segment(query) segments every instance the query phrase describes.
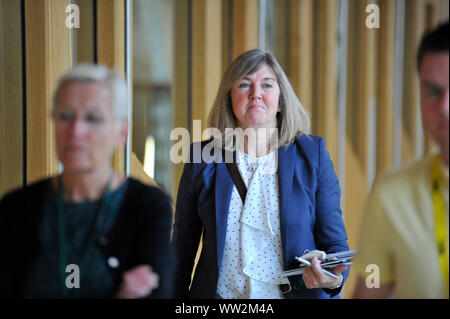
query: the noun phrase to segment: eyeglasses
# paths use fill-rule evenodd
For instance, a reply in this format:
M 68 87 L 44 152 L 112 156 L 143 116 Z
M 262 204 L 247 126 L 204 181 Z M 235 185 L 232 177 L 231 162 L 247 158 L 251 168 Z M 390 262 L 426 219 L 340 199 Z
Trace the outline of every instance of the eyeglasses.
M 62 125 L 66 125 L 71 123 L 76 120 L 78 116 L 76 112 L 70 111 L 56 111 L 52 114 L 56 124 Z M 86 112 L 81 115 L 84 122 L 90 126 L 98 126 L 105 123 L 107 120 L 103 115 L 98 113 L 94 111 L 95 112 Z

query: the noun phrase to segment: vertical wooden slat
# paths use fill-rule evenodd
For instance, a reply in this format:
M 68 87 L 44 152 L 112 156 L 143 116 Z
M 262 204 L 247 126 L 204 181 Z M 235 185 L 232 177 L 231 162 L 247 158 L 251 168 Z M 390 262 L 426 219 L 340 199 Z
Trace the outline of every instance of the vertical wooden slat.
M 207 118 L 217 93 L 222 74 L 221 59 L 221 46 L 222 42 L 221 35 L 221 16 L 221 0 L 211 0 L 207 1 L 201 0 L 193 0 L 192 17 L 192 116 L 193 120 L 201 120 L 202 127 L 200 133 L 207 128 Z M 202 137 L 193 135 L 194 139 Z
M 224 0 L 222 3 L 222 54 L 221 52 L 222 59 L 222 70 L 221 74 L 223 74 L 230 64 L 231 64 L 233 56 L 232 45 L 233 47 L 233 22 L 232 24 L 233 18 L 233 1 Z
M 313 0 L 291 0 L 290 5 L 290 50 L 289 52 L 290 58 L 289 62 L 290 66 L 290 71 L 289 76 L 291 80 L 293 87 L 303 106 L 309 112 L 311 112 L 313 93 L 313 32 Z
M 338 135 L 337 122 L 337 93 L 336 70 L 335 58 L 337 27 L 337 1 L 333 0 L 318 0 L 316 4 L 317 15 L 316 28 L 318 34 L 315 49 L 317 61 L 316 62 L 314 87 L 314 105 L 312 122 L 313 124 L 313 133 L 321 136 L 325 138 L 327 142 L 327 148 L 334 163 L 337 165 L 337 139 Z
M 189 32 L 189 1 L 175 1 L 175 18 L 174 37 L 175 35 L 174 48 L 173 87 L 172 95 L 174 108 L 173 117 L 173 128 L 186 128 L 190 127 L 188 121 L 190 116 L 188 112 L 188 100 L 189 96 L 188 91 L 189 73 L 188 58 L 189 54 L 188 50 Z M 173 174 L 172 193 L 175 200 L 177 195 L 179 183 L 184 166 L 183 162 L 178 164 L 173 164 Z
M 355 119 L 358 111 L 356 98 L 358 90 L 358 83 L 356 74 L 357 66 L 357 36 L 358 28 L 356 0 L 349 0 L 348 5 L 348 28 L 347 65 L 347 86 L 346 95 L 347 101 L 346 124 L 346 128 L 347 136 L 354 151 L 357 149 L 357 140 L 356 125 L 357 121 Z
M 406 27 L 405 29 L 406 33 L 404 46 L 405 46 L 403 82 L 402 128 L 402 162 L 407 162 L 416 159 L 417 147 L 416 133 L 417 128 L 416 124 L 418 121 L 417 117 L 419 105 L 419 87 L 416 64 L 416 54 L 420 39 L 423 33 L 424 29 L 425 8 L 423 0 L 411 0 L 406 2 L 406 14 L 405 21 Z
M 369 29 L 366 25 L 366 20 L 367 14 L 365 10 L 368 5 L 376 2 L 369 0 L 364 1 L 359 1 L 358 14 L 359 22 L 357 26 L 359 28 L 358 37 L 358 67 L 357 71 L 358 83 L 357 106 L 358 110 L 357 125 L 357 153 L 363 168 L 367 171 L 368 161 L 368 154 L 369 134 L 368 130 L 369 110 L 370 104 L 375 98 L 375 75 L 377 71 L 375 67 L 376 43 L 376 29 Z
M 26 0 L 25 5 L 26 50 L 27 122 L 27 179 L 28 183 L 32 182 L 44 177 L 57 173 L 58 169 L 58 163 L 54 148 L 53 124 L 50 116 L 52 107 L 51 102 L 52 95 L 57 83 L 57 79 L 71 67 L 71 44 L 70 31 L 65 24 L 66 15 L 65 8 L 71 2 L 67 0 L 60 1 L 58 0 L 38 1 Z
M 125 9 L 123 0 L 97 0 L 97 45 L 98 63 L 107 65 L 109 67 L 113 67 L 120 71 L 125 72 L 125 27 L 124 23 L 125 19 Z M 113 166 L 118 172 L 125 173 L 125 155 L 124 146 L 114 153 L 112 163 Z
M 278 61 L 286 74 L 290 74 L 290 65 L 289 54 L 290 46 L 289 39 L 290 41 L 289 32 L 290 28 L 289 23 L 290 19 L 289 10 L 290 0 L 277 0 L 274 4 L 273 17 L 274 39 L 274 47 L 269 49 L 274 53 Z
M 258 0 L 233 0 L 233 59 L 235 58 L 245 51 L 250 49 L 254 49 L 258 47 L 258 19 L 260 18 L 258 15 Z
M 125 32 L 124 19 L 125 9 L 123 0 L 97 0 L 97 28 L 98 63 L 103 63 L 110 67 L 114 67 L 123 72 L 124 70 L 125 49 L 124 32 Z
M 92 0 L 77 0 L 77 3 L 80 9 L 80 28 L 76 29 L 77 43 L 77 61 L 73 62 L 94 62 L 94 6 Z
M 351 249 L 357 249 L 361 219 L 368 193 L 368 174 L 366 158 L 361 158 L 361 152 L 366 157 L 368 151 L 365 145 L 361 151 L 360 134 L 362 133 L 367 140 L 367 132 L 361 132 L 361 130 L 367 130 L 367 117 L 369 86 L 368 79 L 362 80 L 361 77 L 371 76 L 370 71 L 374 71 L 367 64 L 367 59 L 371 57 L 364 54 L 370 54 L 367 41 L 371 40 L 367 33 L 365 22 L 366 14 L 365 9 L 367 3 L 359 0 L 350 0 L 348 4 L 348 31 L 347 70 L 347 104 L 345 162 L 345 178 L 344 205 L 345 209 L 344 220 L 346 227 L 348 242 Z M 345 288 L 345 297 L 350 298 L 356 277 L 351 272 Z M 360 104 L 365 102 L 365 106 Z M 360 110 L 365 107 L 366 110 Z
M 8 191 L 21 186 L 23 181 L 23 118 L 22 107 L 23 103 L 22 94 L 22 70 L 21 11 L 21 5 L 20 1 L 0 0 L 0 68 L 1 72 L 0 79 L 0 198 Z
M 379 30 L 378 64 L 379 74 L 377 81 L 377 100 L 378 98 L 377 112 L 377 174 L 383 173 L 392 167 L 393 161 L 393 134 L 394 98 L 394 71 L 395 27 L 395 10 L 396 6 L 395 1 L 385 0 L 380 0 L 380 23 L 382 27 Z

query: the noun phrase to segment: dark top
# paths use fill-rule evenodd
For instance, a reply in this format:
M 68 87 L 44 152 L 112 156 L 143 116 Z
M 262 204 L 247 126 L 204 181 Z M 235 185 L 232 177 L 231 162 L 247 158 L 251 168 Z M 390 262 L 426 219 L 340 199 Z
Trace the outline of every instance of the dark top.
M 130 177 L 126 182 L 113 192 L 108 207 L 108 217 L 103 234 L 98 237 L 86 271 L 81 277 L 80 288 L 73 288 L 76 298 L 111 298 L 118 291 L 124 272 L 139 265 L 149 264 L 160 277 L 159 286 L 149 297 L 154 298 L 171 298 L 173 289 L 172 276 L 174 263 L 172 250 L 169 244 L 172 211 L 167 196 L 158 188 L 147 186 Z M 63 298 L 63 292 L 59 272 L 56 193 L 51 185 L 50 180 L 46 179 L 6 195 L 0 203 L 0 250 L 2 254 L 0 265 L 0 296 L 8 298 Z M 72 203 L 64 203 L 67 229 L 67 263 L 79 264 L 78 257 L 84 246 L 100 202 L 99 200 L 76 204 Z M 110 257 L 116 262 L 111 264 Z
M 50 182 L 44 191 L 44 200 L 43 213 L 38 232 L 38 241 L 43 248 L 37 255 L 31 267 L 23 289 L 25 298 L 59 298 L 63 297 L 62 284 L 59 272 L 59 238 L 57 230 L 58 222 L 57 195 Z M 73 264 L 80 265 L 80 256 L 84 253 L 89 235 L 101 204 L 101 199 L 93 201 L 89 201 L 81 203 L 64 202 L 63 206 L 64 210 L 67 232 L 66 246 L 67 254 L 67 264 Z M 84 298 L 105 298 L 115 293 L 115 289 L 118 284 L 103 257 L 99 247 L 95 247 L 89 257 L 88 264 L 80 279 L 79 289 L 70 289 L 71 293 L 76 293 L 75 297 Z M 108 232 L 113 226 L 128 183 L 126 180 L 116 191 L 111 193 L 111 197 L 107 207 L 107 216 L 103 231 Z

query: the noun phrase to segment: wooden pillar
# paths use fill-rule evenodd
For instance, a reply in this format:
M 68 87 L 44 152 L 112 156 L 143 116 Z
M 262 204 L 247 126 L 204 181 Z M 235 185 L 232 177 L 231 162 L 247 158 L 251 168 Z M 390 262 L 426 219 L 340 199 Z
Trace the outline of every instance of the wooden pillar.
M 403 84 L 402 126 L 402 162 L 405 163 L 416 159 L 417 149 L 417 132 L 420 121 L 417 117 L 419 113 L 420 104 L 419 85 L 416 64 L 416 52 L 422 35 L 425 28 L 424 21 L 425 16 L 424 11 L 425 6 L 423 0 L 411 0 L 406 2 L 405 31 L 405 38 Z
M 233 0 L 233 59 L 238 56 L 246 50 L 258 48 L 258 27 L 259 11 L 258 0 Z
M 357 28 L 359 28 L 357 42 L 358 67 L 357 71 L 358 85 L 357 103 L 358 115 L 356 119 L 357 123 L 357 154 L 363 168 L 367 174 L 368 162 L 368 157 L 369 137 L 368 127 L 370 103 L 376 102 L 375 97 L 375 81 L 377 70 L 375 66 L 376 48 L 376 33 L 378 29 L 369 29 L 366 25 L 366 20 L 367 14 L 365 10 L 368 5 L 375 2 L 372 0 L 365 0 L 363 1 L 358 1 L 358 21 Z
M 290 45 L 289 41 L 290 39 L 290 0 L 278 0 L 274 2 L 273 15 L 273 27 L 274 31 L 273 48 L 268 48 L 276 57 L 279 63 L 283 69 L 286 74 L 290 74 L 290 61 L 289 57 Z M 299 19 L 296 16 L 295 19 Z
M 124 73 L 125 69 L 125 2 L 122 0 L 97 0 L 97 49 L 98 63 L 107 65 L 109 67 L 113 67 Z M 118 172 L 125 173 L 125 151 L 123 147 L 114 153 L 112 163 L 113 166 Z
M 207 128 L 207 118 L 217 93 L 222 75 L 222 69 L 221 46 L 222 42 L 221 33 L 221 11 L 222 5 L 221 0 L 192 0 L 192 88 L 192 120 L 201 120 L 201 132 Z M 195 133 L 192 138 L 196 138 Z
M 233 43 L 233 1 L 227 0 L 222 0 L 222 42 L 221 46 L 222 66 L 221 74 L 222 76 L 231 63 L 233 58 L 233 53 L 232 49 Z
M 314 106 L 312 118 L 313 128 L 312 132 L 325 138 L 327 142 L 327 147 L 334 164 L 337 165 L 337 145 L 338 141 L 337 112 L 337 87 L 335 58 L 336 50 L 337 20 L 337 1 L 333 0 L 320 0 L 315 2 L 317 15 L 316 27 L 317 33 L 317 41 L 315 45 L 316 58 L 316 62 L 314 86 Z
M 173 117 L 173 128 L 184 128 L 188 129 L 191 124 L 189 120 L 191 116 L 189 113 L 189 65 L 189 41 L 190 37 L 189 32 L 189 1 L 175 1 L 175 28 L 174 37 L 175 35 L 174 48 L 173 87 L 172 95 L 174 108 Z M 173 164 L 173 174 L 172 193 L 175 200 L 177 196 L 179 183 L 184 166 L 183 162 L 178 164 Z
M 23 160 L 23 102 L 22 87 L 23 83 L 22 72 L 22 46 L 21 7 L 21 1 L 0 0 L 0 68 L 1 72 L 0 77 L 0 199 L 6 192 L 23 185 L 23 165 L 26 164 Z
M 367 118 L 360 124 L 360 119 L 367 115 L 367 111 L 361 116 L 361 86 L 365 84 L 361 82 L 360 77 L 362 73 L 361 68 L 365 70 L 368 66 L 364 64 L 364 54 L 360 51 L 367 52 L 367 43 L 361 43 L 367 41 L 361 33 L 365 32 L 365 4 L 358 0 L 349 0 L 348 7 L 348 24 L 347 77 L 347 101 L 346 134 L 345 161 L 345 183 L 344 200 L 345 206 L 344 220 L 346 227 L 348 242 L 351 249 L 357 249 L 361 220 L 368 193 L 368 183 L 367 168 L 365 160 L 361 161 L 359 138 L 360 130 L 366 128 Z M 345 291 L 345 296 L 350 298 L 355 280 L 355 275 L 351 273 L 347 281 Z M 369 76 L 368 70 L 364 76 Z M 364 138 L 367 138 L 367 134 L 364 134 Z
M 384 173 L 392 167 L 393 161 L 393 142 L 394 138 L 393 134 L 394 102 L 394 71 L 395 49 L 395 12 L 396 6 L 395 1 L 380 0 L 380 25 L 382 26 L 379 30 L 379 44 L 377 57 L 378 63 L 379 75 L 377 79 L 377 98 L 378 102 L 377 111 L 377 175 Z
M 76 0 L 80 10 L 80 28 L 76 29 L 77 56 L 76 61 L 77 63 L 82 62 L 88 62 L 93 63 L 95 54 L 94 49 L 94 1 L 90 0 Z
M 27 150 L 27 182 L 29 183 L 58 172 L 58 161 L 56 157 L 54 138 L 53 123 L 51 119 L 52 96 L 58 80 L 61 75 L 69 70 L 71 65 L 71 30 L 65 26 L 66 15 L 65 8 L 71 2 L 67 0 L 49 0 L 45 1 L 25 0 L 26 60 L 26 86 Z
M 314 35 L 313 28 L 313 0 L 290 0 L 290 49 L 289 53 L 290 57 L 289 62 L 290 66 L 289 75 L 294 89 L 304 108 L 310 113 L 313 101 L 313 39 Z

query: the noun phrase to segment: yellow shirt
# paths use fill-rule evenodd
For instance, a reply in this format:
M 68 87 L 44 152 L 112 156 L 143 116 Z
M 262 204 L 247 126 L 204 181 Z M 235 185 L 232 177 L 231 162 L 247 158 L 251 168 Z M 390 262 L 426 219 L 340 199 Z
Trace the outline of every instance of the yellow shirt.
M 358 250 L 352 270 L 364 278 L 373 273 L 369 268 L 367 273 L 366 268 L 370 263 L 379 266 L 380 283 L 394 283 L 394 298 L 449 298 L 443 281 L 438 256 L 435 232 L 431 179 L 432 166 L 435 155 L 430 155 L 426 158 L 380 180 L 374 187 L 369 198 L 363 220 Z M 447 235 L 449 224 L 448 214 L 449 208 L 449 176 L 448 167 L 442 161 L 440 166 L 442 182 Z

